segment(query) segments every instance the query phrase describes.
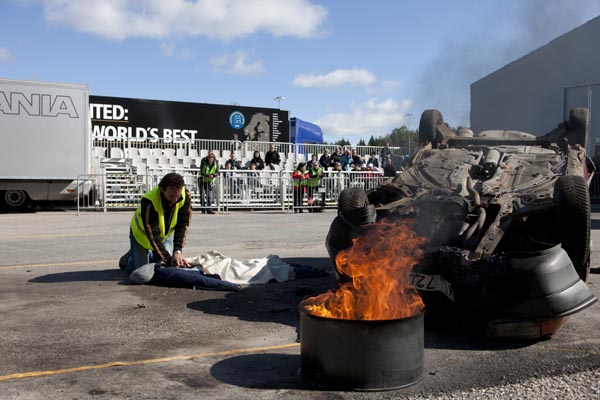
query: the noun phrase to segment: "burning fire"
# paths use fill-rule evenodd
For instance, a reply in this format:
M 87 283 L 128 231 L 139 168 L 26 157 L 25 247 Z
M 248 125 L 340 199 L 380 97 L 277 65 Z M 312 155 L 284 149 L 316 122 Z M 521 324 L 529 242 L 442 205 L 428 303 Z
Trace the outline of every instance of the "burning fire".
M 371 225 L 365 226 L 365 234 L 354 239 L 351 247 L 338 253 L 335 261 L 339 272 L 351 278 L 351 281 L 341 284 L 336 291 L 330 291 L 320 295 L 306 299 L 303 303 L 306 310 L 313 315 L 336 319 L 357 320 L 384 320 L 405 318 L 422 313 L 424 308 L 422 300 L 415 288 L 410 283 L 410 274 L 412 267 L 423 257 L 420 247 L 426 239 L 417 235 L 411 228 L 412 223 L 404 220 L 402 224 L 384 221 Z

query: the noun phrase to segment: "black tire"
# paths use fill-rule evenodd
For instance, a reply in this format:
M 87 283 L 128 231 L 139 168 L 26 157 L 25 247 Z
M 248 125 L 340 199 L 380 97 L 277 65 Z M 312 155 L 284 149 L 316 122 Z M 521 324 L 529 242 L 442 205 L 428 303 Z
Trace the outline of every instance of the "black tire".
M 30 203 L 30 199 L 26 191 L 20 190 L 7 190 L 5 191 L 0 191 L 0 207 L 8 211 L 17 211 L 22 210 L 28 207 Z
M 435 148 L 438 142 L 438 134 L 437 127 L 444 123 L 442 115 L 440 111 L 433 109 L 429 109 L 431 110 L 426 110 L 422 113 L 419 125 L 419 144 L 422 145 L 431 142 L 434 148 Z
M 586 281 L 589 275 L 590 267 L 591 220 L 591 206 L 588 188 L 583 177 L 577 176 L 560 176 L 556 183 L 554 190 L 554 199 L 558 210 L 559 218 L 559 235 L 562 246 L 570 258 L 578 274 L 583 281 Z
M 570 145 L 579 144 L 585 148 L 587 144 L 588 135 L 589 127 L 589 110 L 586 108 L 574 108 L 570 110 L 568 124 L 568 129 L 567 140 Z
M 353 209 L 365 207 L 369 204 L 368 198 L 366 193 L 363 189 L 359 188 L 345 188 L 340 194 L 338 201 L 338 215 L 346 211 Z

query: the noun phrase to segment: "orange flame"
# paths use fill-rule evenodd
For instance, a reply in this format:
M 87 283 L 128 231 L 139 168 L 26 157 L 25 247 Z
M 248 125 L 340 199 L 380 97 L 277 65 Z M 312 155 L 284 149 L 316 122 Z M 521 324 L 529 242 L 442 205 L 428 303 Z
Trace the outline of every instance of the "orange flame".
M 305 310 L 313 315 L 329 318 L 351 320 L 384 320 L 405 318 L 422 313 L 424 308 L 422 300 L 415 288 L 410 283 L 410 273 L 412 268 L 422 257 L 421 245 L 425 242 L 425 238 L 417 235 L 412 228 L 413 222 L 404 220 L 400 223 L 384 221 L 372 225 L 364 226 L 366 233 L 354 239 L 351 247 L 338 253 L 335 261 L 339 271 L 343 274 L 351 278 L 350 282 L 343 283 L 336 291 L 329 291 L 323 294 L 306 299 L 303 303 Z

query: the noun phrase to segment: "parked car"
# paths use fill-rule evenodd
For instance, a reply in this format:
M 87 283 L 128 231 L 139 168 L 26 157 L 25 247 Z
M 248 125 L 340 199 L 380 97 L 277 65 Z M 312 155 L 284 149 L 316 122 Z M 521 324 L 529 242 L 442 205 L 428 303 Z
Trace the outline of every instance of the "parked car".
M 476 135 L 464 128 L 455 131 L 449 128 L 438 110 L 426 110 L 421 116 L 419 128 L 419 146 L 413 154 L 406 169 L 394 179 L 367 193 L 359 188 L 347 188 L 340 194 L 337 217 L 333 221 L 325 244 L 333 261 L 340 250 L 351 246 L 353 238 L 360 236 L 368 225 L 387 219 L 402 223 L 406 218 L 416 219 L 416 233 L 427 238 L 422 258 L 412 270 L 413 283 L 421 295 L 429 314 L 440 310 L 445 315 L 459 315 L 484 324 L 492 337 L 539 338 L 551 336 L 569 316 L 591 305 L 597 300 L 585 284 L 590 270 L 591 237 L 590 201 L 588 186 L 595 169 L 585 150 L 588 135 L 589 113 L 587 109 L 577 108 L 570 111 L 569 119 L 544 136 L 509 130 L 483 131 Z M 339 281 L 352 279 L 340 272 L 336 265 Z

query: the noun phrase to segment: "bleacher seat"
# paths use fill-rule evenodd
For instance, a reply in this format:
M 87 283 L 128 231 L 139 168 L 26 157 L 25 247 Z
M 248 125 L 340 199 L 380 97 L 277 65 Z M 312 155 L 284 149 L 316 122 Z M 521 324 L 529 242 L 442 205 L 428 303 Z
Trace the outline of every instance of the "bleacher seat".
M 95 157 L 104 158 L 106 149 L 103 147 L 94 147 L 93 152 L 93 153 Z
M 109 158 L 116 158 L 121 159 L 119 158 L 124 158 L 124 153 L 122 149 L 121 148 L 113 147 L 110 150 Z
M 189 149 L 189 154 L 188 154 L 192 159 L 196 159 L 199 158 L 199 154 L 197 150 L 198 149 Z
M 139 148 L 138 150 L 138 154 L 143 158 L 148 157 L 151 153 L 149 148 Z
M 186 149 L 182 148 L 177 148 L 176 151 L 176 156 L 182 158 L 187 155 Z
M 175 149 L 171 148 L 166 148 L 164 149 L 162 154 L 166 156 L 174 156 L 175 154 Z

